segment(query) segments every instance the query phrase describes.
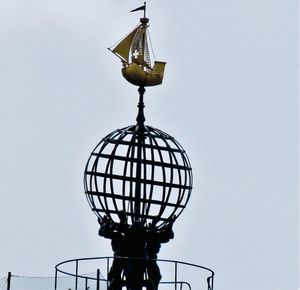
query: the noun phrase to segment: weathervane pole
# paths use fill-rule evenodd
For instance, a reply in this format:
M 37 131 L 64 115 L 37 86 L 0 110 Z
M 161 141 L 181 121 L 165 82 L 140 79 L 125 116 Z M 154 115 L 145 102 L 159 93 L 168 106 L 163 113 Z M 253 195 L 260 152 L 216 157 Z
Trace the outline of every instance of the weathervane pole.
M 139 94 L 138 113 L 136 120 L 137 122 L 137 131 L 138 129 L 137 135 L 138 133 L 137 142 L 138 146 L 137 147 L 137 153 L 136 174 L 136 180 L 135 197 L 136 199 L 134 203 L 134 220 L 138 222 L 141 218 L 141 201 L 140 203 L 141 195 L 141 175 L 142 165 L 141 161 L 142 157 L 142 149 L 144 142 L 145 138 L 143 133 L 144 129 L 145 116 L 144 115 L 144 107 L 143 95 L 144 97 L 145 90 L 144 86 L 140 86 L 138 90 Z
M 145 105 L 144 107 L 143 97 L 145 92 L 145 88 L 142 86 L 140 86 L 138 90 L 139 94 L 138 112 L 137 119 L 136 117 L 137 124 L 139 127 L 143 127 L 145 121 L 144 110 Z

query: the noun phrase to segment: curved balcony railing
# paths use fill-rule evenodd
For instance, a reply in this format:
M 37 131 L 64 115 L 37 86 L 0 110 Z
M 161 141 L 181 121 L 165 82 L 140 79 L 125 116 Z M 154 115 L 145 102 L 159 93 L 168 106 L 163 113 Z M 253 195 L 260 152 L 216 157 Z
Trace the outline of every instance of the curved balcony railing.
M 115 259 L 140 260 L 144 260 L 125 257 L 94 257 L 90 258 L 81 258 L 68 260 L 60 263 L 55 266 L 55 290 L 107 290 L 109 286 L 108 273 L 113 260 Z M 155 260 L 160 268 L 162 279 L 159 284 L 159 290 L 213 290 L 214 284 L 214 272 L 209 268 L 194 264 L 178 261 L 162 259 Z M 147 289 L 146 282 L 142 290 Z M 144 261 L 149 263 L 149 259 Z M 124 285 L 126 285 L 126 280 L 124 280 Z

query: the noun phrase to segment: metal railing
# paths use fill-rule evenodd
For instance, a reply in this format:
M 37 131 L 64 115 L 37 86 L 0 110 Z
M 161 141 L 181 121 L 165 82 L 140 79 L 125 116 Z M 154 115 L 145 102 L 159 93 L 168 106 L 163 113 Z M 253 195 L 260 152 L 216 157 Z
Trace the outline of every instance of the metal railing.
M 55 266 L 55 290 L 107 290 L 109 286 L 108 274 L 113 260 L 116 259 L 124 259 L 129 261 L 134 260 L 141 260 L 147 262 L 151 261 L 151 259 L 147 260 L 127 257 L 94 257 L 90 258 L 80 258 L 68 260 L 60 263 Z M 213 290 L 214 284 L 214 272 L 210 269 L 206 267 L 190 263 L 178 261 L 162 259 L 153 260 L 159 265 L 163 278 L 159 284 L 159 289 L 163 289 L 167 285 L 167 289 L 178 290 L 203 290 L 201 289 Z M 59 287 L 59 275 L 74 277 L 73 286 L 66 289 Z M 81 274 L 87 272 L 90 274 Z

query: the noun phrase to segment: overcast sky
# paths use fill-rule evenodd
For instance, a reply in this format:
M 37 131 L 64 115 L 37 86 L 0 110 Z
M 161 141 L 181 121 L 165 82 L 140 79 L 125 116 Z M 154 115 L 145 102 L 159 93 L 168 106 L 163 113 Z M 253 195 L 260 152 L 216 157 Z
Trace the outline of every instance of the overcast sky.
M 175 239 L 161 249 L 160 258 L 170 258 L 208 266 L 216 271 L 215 290 L 294 290 L 298 288 L 298 204 L 298 1 L 282 0 L 193 0 L 189 1 L 169 0 L 148 0 L 148 10 L 151 37 L 157 59 L 167 62 L 163 85 L 147 89 L 145 100 L 146 123 L 162 130 L 175 137 L 186 150 L 192 164 L 194 175 L 194 187 L 191 199 L 185 211 L 174 225 Z M 137 98 L 136 88 L 122 79 L 120 61 L 106 49 L 136 25 L 141 13 L 127 12 L 141 5 L 143 1 L 129 0 L 0 0 L 0 130 L 1 134 L 0 155 L 1 200 L 0 205 L 0 277 L 5 276 L 9 270 L 14 274 L 36 276 L 54 274 L 54 265 L 66 259 L 87 256 L 111 256 L 109 241 L 97 237 L 97 219 L 90 210 L 84 194 L 82 182 L 84 166 L 93 148 L 105 135 L 114 130 L 135 123 Z

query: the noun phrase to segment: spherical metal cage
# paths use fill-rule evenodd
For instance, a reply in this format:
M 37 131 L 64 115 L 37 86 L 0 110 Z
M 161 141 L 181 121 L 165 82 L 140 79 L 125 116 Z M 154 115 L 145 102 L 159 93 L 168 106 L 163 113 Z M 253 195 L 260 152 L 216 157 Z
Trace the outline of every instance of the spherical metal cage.
M 154 218 L 158 221 L 156 227 L 160 228 L 179 216 L 189 200 L 192 188 L 192 171 L 188 157 L 179 143 L 172 137 L 160 130 L 149 126 L 132 125 L 115 131 L 103 138 L 93 151 L 86 165 L 84 176 L 84 182 L 85 192 L 90 206 L 95 214 L 101 219 L 106 215 L 111 221 L 119 223 L 118 213 L 122 211 L 126 212 L 128 225 L 138 220 L 149 224 Z

